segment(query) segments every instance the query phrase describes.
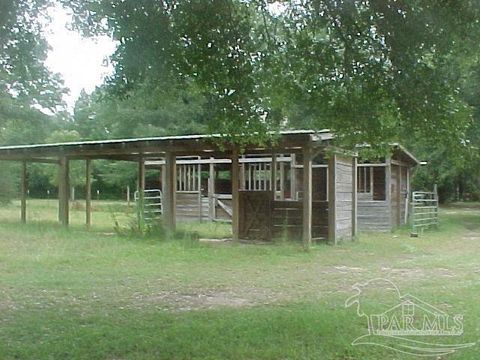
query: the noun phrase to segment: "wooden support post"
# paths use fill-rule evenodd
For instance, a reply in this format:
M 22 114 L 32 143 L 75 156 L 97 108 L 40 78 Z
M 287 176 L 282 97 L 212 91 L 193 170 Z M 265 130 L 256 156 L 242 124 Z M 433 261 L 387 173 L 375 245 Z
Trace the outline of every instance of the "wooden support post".
M 304 148 L 303 153 L 303 232 L 302 230 L 304 248 L 307 249 L 310 247 L 312 240 L 312 173 L 312 162 L 311 149 L 308 143 Z
M 69 224 L 69 160 L 64 156 L 60 158 L 59 164 L 58 183 L 59 209 L 59 220 L 62 225 L 67 227 Z
M 439 224 L 439 205 L 438 190 L 438 186 L 435 182 L 433 191 L 434 193 L 434 199 L 436 200 L 435 204 L 436 206 L 434 211 L 435 215 L 435 225 L 433 225 L 437 228 Z
M 197 178 L 198 182 L 198 193 L 199 217 L 199 221 L 201 222 L 203 218 L 202 217 L 202 200 L 202 190 L 201 173 L 201 169 L 202 165 L 200 164 L 198 164 Z
M 290 196 L 291 200 L 297 200 L 297 195 L 296 197 L 297 192 L 296 179 L 296 167 L 295 169 L 296 161 L 296 154 L 291 154 L 290 173 Z
M 20 191 L 21 193 L 21 222 L 25 224 L 26 222 L 26 213 L 27 191 L 27 163 L 28 162 L 24 161 L 22 162 Z
M 240 173 L 240 189 L 242 190 L 246 190 L 246 174 L 245 163 L 243 163 L 241 164 Z M 243 155 L 242 158 L 245 158 Z
M 415 200 L 412 194 L 412 201 L 411 216 L 410 220 L 411 232 L 411 236 L 414 237 L 418 236 L 415 224 Z
M 209 207 L 209 218 L 212 222 L 215 219 L 216 215 L 216 203 L 214 195 L 215 195 L 215 171 L 214 158 L 210 158 L 209 171 L 208 189 Z
M 126 195 L 127 207 L 130 207 L 130 197 L 131 199 L 130 192 L 130 187 L 128 184 L 126 190 Z
M 273 200 L 277 199 L 276 198 L 277 182 L 277 157 L 276 153 L 272 152 L 271 171 L 270 176 L 271 174 L 270 184 L 270 188 L 273 193 Z
M 179 189 L 183 191 L 187 190 L 187 181 L 188 165 L 184 166 L 179 166 L 180 170 L 181 169 L 183 177 L 182 182 L 181 189 Z
M 285 197 L 285 164 L 284 162 L 280 162 L 280 200 L 282 200 L 283 201 Z
M 176 225 L 176 160 L 175 154 L 171 152 L 167 152 L 165 155 L 165 182 L 163 198 L 164 202 L 163 211 L 164 212 L 165 224 L 168 230 L 175 231 Z
M 332 154 L 329 160 L 328 175 L 328 238 L 331 243 L 336 244 L 337 239 L 336 234 L 336 154 Z
M 145 163 L 144 159 L 141 155 L 138 161 L 137 182 L 138 202 L 137 200 L 136 208 L 138 225 L 139 231 L 143 231 L 145 223 L 145 219 L 146 215 L 145 213 L 146 209 L 145 204 Z
M 266 191 L 270 188 L 268 185 L 270 179 L 269 178 L 267 170 L 267 163 L 264 163 L 263 165 L 263 169 L 261 173 L 262 174 L 263 182 L 263 187 L 260 189 Z
M 86 211 L 86 224 L 87 228 L 91 228 L 91 161 L 90 159 L 86 159 L 85 166 L 85 176 L 86 182 L 85 189 Z
M 249 164 L 250 180 L 250 186 L 249 190 L 255 190 L 255 182 L 256 164 Z
M 410 168 L 408 167 L 406 167 L 406 195 L 405 204 L 405 216 L 404 220 L 405 224 L 408 224 L 409 215 L 410 201 Z
M 162 203 L 163 203 L 163 194 L 165 193 L 166 175 L 166 166 L 164 163 L 161 167 L 161 179 L 162 199 Z M 162 204 L 162 208 L 163 208 L 163 204 Z
M 144 194 L 145 186 L 145 161 L 143 157 L 142 156 L 139 160 L 138 165 L 138 183 L 137 181 L 138 187 L 139 197 L 143 198 Z
M 401 171 L 401 167 L 402 166 L 398 165 L 396 166 L 397 180 L 396 196 L 397 198 L 397 212 L 396 210 L 397 216 L 396 221 L 396 225 L 399 226 L 401 225 L 401 211 L 402 207 L 400 206 L 402 205 L 401 192 L 402 182 L 401 178 L 402 176 Z
M 374 167 L 372 166 L 373 167 L 369 167 L 370 185 L 370 191 L 372 195 L 372 199 L 373 198 L 374 190 Z M 366 176 L 366 172 L 365 170 L 365 174 Z M 366 183 L 365 181 L 364 183 Z
M 239 215 L 240 211 L 239 206 L 239 158 L 238 149 L 234 148 L 232 152 L 231 161 L 232 159 L 231 166 L 232 194 L 232 226 L 233 240 L 238 242 L 239 238 Z
M 391 175 L 392 177 L 391 168 L 391 157 L 387 157 L 389 158 L 386 158 L 385 177 L 385 197 L 388 208 L 389 228 L 392 229 L 392 211 L 391 190 Z
M 354 239 L 357 235 L 357 162 L 358 160 L 356 156 L 353 156 L 352 161 L 352 239 Z M 371 189 L 372 191 L 373 194 L 373 185 Z M 371 177 L 373 178 L 373 174 Z

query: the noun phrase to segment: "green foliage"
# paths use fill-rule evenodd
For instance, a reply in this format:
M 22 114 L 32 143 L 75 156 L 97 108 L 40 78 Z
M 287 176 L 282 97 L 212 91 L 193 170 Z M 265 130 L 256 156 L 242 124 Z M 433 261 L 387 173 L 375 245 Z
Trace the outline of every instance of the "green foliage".
M 179 135 L 195 133 L 205 133 L 207 128 L 201 116 L 204 110 L 205 101 L 203 97 L 193 85 L 184 90 L 171 83 L 172 86 L 153 89 L 147 85 L 143 85 L 135 92 L 130 94 L 128 98 L 118 99 L 106 93 L 104 89 L 99 89 L 92 95 L 82 93 L 75 106 L 73 128 L 78 131 L 83 139 L 127 138 L 136 137 L 171 135 Z
M 3 206 L 10 203 L 13 198 L 17 195 L 18 191 L 18 177 L 17 176 L 19 172 L 15 165 L 11 163 L 7 163 L 3 162 L 1 165 L 2 172 L 2 176 L 0 176 L 0 205 Z
M 2 0 L 0 7 L 0 45 L 2 49 L 0 53 L 0 88 L 2 95 L 7 94 L 31 106 L 37 106 L 53 111 L 60 110 L 63 105 L 62 98 L 63 90 L 63 82 L 58 74 L 54 74 L 49 71 L 44 63 L 47 55 L 48 45 L 42 33 L 41 19 L 45 20 L 47 8 L 50 4 L 50 0 Z M 5 116 L 4 109 L 0 105 L 0 120 Z
M 281 99 L 277 101 L 294 126 L 313 126 L 319 128 L 330 128 L 340 134 L 343 142 L 351 145 L 364 142 L 372 144 L 416 137 L 421 141 L 440 141 L 452 147 L 459 147 L 470 122 L 469 114 L 459 94 L 459 72 L 456 66 L 457 42 L 470 43 L 476 48 L 473 37 L 464 38 L 466 34 L 474 28 L 478 31 L 474 15 L 478 10 L 473 2 L 450 2 L 426 1 L 421 5 L 414 1 L 391 2 L 377 1 L 368 2 L 360 1 L 313 1 L 285 3 L 287 9 L 282 16 L 283 27 L 277 36 L 282 54 L 277 71 L 283 75 L 286 69 L 291 69 L 286 76 L 279 75 L 277 85 L 281 90 Z
M 57 116 L 52 116 L 46 115 L 40 111 L 30 107 L 28 101 L 14 98 L 6 93 L 0 94 L 0 143 L 4 145 L 40 143 L 44 143 L 50 134 L 61 126 L 61 113 Z
M 196 117 L 201 116 L 201 123 L 208 125 L 208 131 L 226 134 L 228 138 L 240 143 L 265 140 L 272 123 L 265 121 L 266 109 L 262 104 L 256 73 L 256 63 L 260 62 L 262 57 L 257 48 L 252 30 L 254 26 L 251 17 L 253 6 L 249 2 L 227 1 L 205 1 L 193 0 L 172 4 L 153 1 L 112 3 L 92 2 L 79 7 L 76 15 L 84 30 L 91 30 L 91 23 L 99 24 L 101 19 L 106 19 L 107 27 L 120 43 L 112 59 L 115 66 L 115 74 L 109 81 L 109 93 L 121 98 L 129 97 L 133 94 L 143 93 L 148 98 L 157 99 L 157 94 L 174 93 L 194 90 L 202 101 L 200 111 L 195 111 Z M 154 99 L 153 104 L 159 103 Z
M 67 91 L 63 88 L 63 82 L 58 74 L 54 74 L 46 68 L 45 62 L 48 50 L 48 45 L 42 33 L 42 22 L 46 21 L 47 8 L 51 4 L 51 0 L 2 0 L 0 4 L 0 77 L 0 144 L 25 144 L 45 142 L 50 133 L 58 128 L 65 117 L 62 95 Z M 1 196 L 3 200 L 9 199 L 17 194 L 18 172 L 11 172 L 12 167 L 8 165 L 3 168 L 0 187 Z M 34 173 L 30 173 L 30 187 L 35 184 L 34 192 L 46 186 L 46 182 L 40 183 Z M 54 116 L 45 114 L 57 113 Z M 36 171 L 39 167 L 33 166 Z
M 445 202 L 463 200 L 480 200 L 480 179 L 479 156 L 474 149 L 464 152 L 461 157 L 456 154 L 450 152 L 448 148 L 439 148 L 433 152 L 428 148 L 418 146 L 413 149 L 420 158 L 428 159 L 428 164 L 415 170 L 414 180 L 412 184 L 414 190 L 421 190 L 432 191 L 434 185 L 437 184 L 439 193 L 440 201 Z

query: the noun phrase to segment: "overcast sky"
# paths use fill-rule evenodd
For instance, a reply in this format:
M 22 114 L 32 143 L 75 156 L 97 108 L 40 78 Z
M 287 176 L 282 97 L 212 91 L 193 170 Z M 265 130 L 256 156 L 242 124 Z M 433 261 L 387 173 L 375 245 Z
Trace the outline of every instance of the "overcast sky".
M 70 93 L 65 99 L 71 111 L 82 89 L 84 89 L 89 93 L 93 91 L 95 87 L 103 82 L 104 77 L 112 72 L 112 67 L 105 61 L 106 57 L 113 53 L 115 47 L 115 43 L 107 37 L 101 37 L 94 39 L 83 38 L 76 32 L 67 30 L 66 25 L 70 20 L 70 17 L 66 11 L 59 7 L 55 7 L 51 11 L 52 22 L 46 26 L 46 37 L 52 49 L 50 51 L 46 62 L 48 67 L 54 72 L 60 73 L 63 77 L 66 87 L 70 88 Z

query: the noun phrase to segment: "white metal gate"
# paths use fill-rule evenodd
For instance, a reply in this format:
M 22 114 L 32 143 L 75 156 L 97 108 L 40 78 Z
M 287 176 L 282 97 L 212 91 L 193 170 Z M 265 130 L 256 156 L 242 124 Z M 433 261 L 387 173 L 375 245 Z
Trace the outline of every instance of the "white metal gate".
M 145 220 L 150 221 L 158 218 L 162 215 L 163 211 L 162 204 L 162 194 L 161 190 L 157 189 L 150 189 L 144 190 L 143 203 L 143 215 Z M 135 201 L 138 206 L 142 206 L 140 203 L 140 198 L 139 193 L 137 190 L 134 195 Z
M 412 193 L 411 212 L 411 218 L 410 218 L 412 230 L 412 235 L 417 235 L 420 230 L 421 233 L 425 229 L 438 226 L 439 222 L 438 215 L 438 197 L 436 192 L 425 192 L 417 191 Z

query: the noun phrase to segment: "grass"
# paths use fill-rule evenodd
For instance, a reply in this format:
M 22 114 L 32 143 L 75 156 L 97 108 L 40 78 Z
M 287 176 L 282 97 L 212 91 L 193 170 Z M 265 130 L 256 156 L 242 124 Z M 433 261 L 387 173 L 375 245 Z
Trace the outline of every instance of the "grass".
M 129 207 L 124 201 L 100 201 L 92 200 L 92 229 L 96 232 L 101 232 L 112 233 L 116 222 L 118 222 L 120 227 L 124 229 L 129 228 L 136 218 L 136 213 L 133 202 Z M 30 224 L 54 226 L 59 227 L 57 222 L 58 216 L 58 201 L 53 199 L 49 200 L 45 199 L 42 200 L 36 199 L 27 202 L 27 222 Z M 230 227 L 222 223 L 216 223 L 191 221 L 177 224 L 179 232 L 197 232 L 201 237 L 208 238 L 223 238 L 231 236 L 231 231 Z M 70 227 L 76 231 L 85 230 L 85 206 L 83 201 L 77 201 L 70 207 Z M 15 201 L 7 206 L 0 207 L 0 218 L 3 223 L 9 223 L 18 224 L 20 216 L 20 201 Z
M 297 242 L 270 245 L 194 242 L 182 237 L 175 240 L 118 236 L 112 230 L 112 208 L 116 211 L 116 218 L 127 224 L 131 215 L 123 203 L 94 202 L 94 227 L 90 232 L 84 229 L 81 209 L 72 210 L 72 228 L 68 230 L 53 225 L 56 213 L 54 201 L 30 201 L 29 206 L 29 225 L 18 225 L 19 206 L 16 202 L 0 211 L 0 359 L 318 359 L 410 359 L 414 357 L 379 347 L 351 345 L 352 340 L 366 332 L 365 320 L 357 317 L 354 308 L 344 308 L 344 301 L 354 293 L 351 285 L 379 277 L 393 280 L 404 293 L 410 293 L 450 314 L 464 314 L 464 336 L 441 339 L 446 342 L 478 342 L 480 336 L 478 295 L 480 291 L 480 207 L 459 205 L 441 210 L 441 227 L 418 238 L 410 238 L 407 229 L 381 234 L 361 234 L 359 241 L 338 246 L 317 245 L 305 253 Z M 185 231 L 197 231 L 201 237 L 224 237 L 229 235 L 228 227 L 219 224 L 190 223 L 179 226 Z M 447 359 L 478 359 L 478 346 L 457 351 Z M 366 303 L 374 309 L 381 309 L 381 298 Z

